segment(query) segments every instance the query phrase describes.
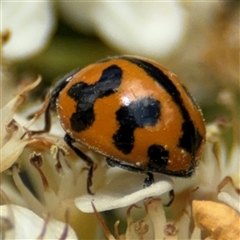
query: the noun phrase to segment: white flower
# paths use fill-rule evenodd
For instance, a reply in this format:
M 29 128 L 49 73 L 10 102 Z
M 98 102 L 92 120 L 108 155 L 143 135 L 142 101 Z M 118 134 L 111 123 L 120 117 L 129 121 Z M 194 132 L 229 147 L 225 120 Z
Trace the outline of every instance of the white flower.
M 236 140 L 233 144 L 230 150 L 228 150 L 218 134 L 220 134 L 219 128 L 222 128 L 216 124 L 208 125 L 208 143 L 206 146 L 204 161 L 199 169 L 198 176 L 200 184 L 199 183 L 200 188 L 198 194 L 196 190 L 196 195 L 202 194 L 205 192 L 210 195 L 209 197 L 213 199 L 217 198 L 217 199 L 226 203 L 239 212 L 240 212 L 240 194 L 239 196 L 240 188 L 240 167 L 239 163 L 240 151 L 240 145 Z
M 165 56 L 176 48 L 184 36 L 187 25 L 187 17 L 184 10 L 179 2 L 174 1 L 168 2 L 149 2 L 127 1 L 99 1 L 95 2 L 59 2 L 60 9 L 66 20 L 72 24 L 77 29 L 83 29 L 87 28 L 86 32 L 91 32 L 95 31 L 100 37 L 110 45 L 122 52 L 130 54 L 139 54 L 151 57 L 160 57 Z
M 9 31 L 10 33 L 10 38 L 3 47 L 3 57 L 9 60 L 19 60 L 23 58 L 29 57 L 41 50 L 49 40 L 54 29 L 55 23 L 55 15 L 53 9 L 53 3 L 49 1 L 27 1 L 23 2 L 13 1 L 15 2 L 7 1 L 3 1 L 1 4 L 1 24 L 2 22 L 1 30 L 2 32 Z
M 0 113 L 2 117 L 0 119 L 0 126 L 1 130 L 0 143 L 1 156 L 0 165 L 0 172 L 4 171 L 11 167 L 18 158 L 27 144 L 29 144 L 32 140 L 28 139 L 28 140 L 21 138 L 25 131 L 22 125 L 17 122 L 13 117 L 16 111 L 20 104 L 24 101 L 26 97 L 26 93 L 38 85 L 40 81 L 40 78 L 33 83 L 25 88 L 18 94 L 7 104 L 1 109 L 0 108 Z
M 1 231 L 2 239 L 40 239 L 77 239 L 76 235 L 72 228 L 66 223 L 60 222 L 53 219 L 49 216 L 45 216 L 44 218 L 41 218 L 31 211 L 29 209 L 14 205 L 8 204 L 10 205 L 4 205 L 0 206 L 1 218 L 1 222 L 4 222 L 4 224 L 1 224 Z
M 184 10 L 178 2 L 141 2 L 143 3 L 135 2 L 101 2 L 98 8 L 95 8 L 92 15 L 94 24 L 99 35 L 111 45 L 124 52 L 136 54 L 140 52 L 142 55 L 154 57 L 165 56 L 176 47 L 183 36 L 185 31 L 186 17 L 185 19 Z

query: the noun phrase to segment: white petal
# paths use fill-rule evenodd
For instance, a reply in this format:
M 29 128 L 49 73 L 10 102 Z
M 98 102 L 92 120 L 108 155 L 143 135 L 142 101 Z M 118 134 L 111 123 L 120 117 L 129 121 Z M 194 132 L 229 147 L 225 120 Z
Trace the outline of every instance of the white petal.
M 8 59 L 14 60 L 28 57 L 34 54 L 43 48 L 46 43 L 49 39 L 50 35 L 53 30 L 55 23 L 54 14 L 51 1 L 41 1 L 15 2 L 5 1 L 1 3 L 2 25 L 2 30 L 10 30 L 11 34 L 10 40 L 3 47 L 3 56 Z
M 26 97 L 26 93 L 30 91 L 36 87 L 41 81 L 41 79 L 39 76 L 35 81 L 23 88 L 21 92 L 20 92 L 4 106 L 0 109 L 0 125 L 1 135 L 0 137 L 2 138 L 1 140 L 5 138 L 7 133 L 6 127 L 11 121 L 19 105 L 23 103 Z M 0 146 L 2 146 L 2 142 L 1 144 Z
M 26 208 L 14 205 L 4 205 L 0 207 L 1 218 L 7 219 L 13 224 L 13 228 L 5 232 L 5 238 L 9 240 L 11 235 L 11 239 L 38 239 L 42 233 L 43 237 L 40 239 L 59 239 L 63 234 L 65 230 L 67 235 L 65 239 L 77 239 L 75 232 L 68 225 L 67 232 L 65 229 L 66 225 L 65 223 L 59 222 L 50 218 L 47 223 L 44 219 L 41 218 L 31 211 Z M 46 229 L 44 229 L 45 223 L 46 225 Z
M 7 197 L 12 204 L 21 205 L 21 206 L 25 206 L 27 205 L 25 200 L 21 195 L 19 191 L 16 186 L 12 180 L 13 179 L 8 177 L 10 176 L 7 174 L 1 174 L 0 177 L 1 180 L 0 185 L 1 190 Z
M 2 108 L 0 110 L 0 114 L 3 118 L 0 118 L 0 128 L 1 132 L 0 139 L 0 149 L 1 153 L 0 166 L 0 172 L 4 171 L 10 167 L 17 159 L 22 152 L 25 146 L 29 143 L 35 140 L 25 139 L 21 139 L 21 138 L 25 130 L 21 125 L 13 119 L 13 115 L 19 106 L 23 101 L 27 92 L 28 92 L 38 85 L 41 80 L 39 77 L 35 82 L 32 83 L 27 86 L 15 97 L 7 104 Z
M 0 120 L 1 136 L 1 144 L 0 146 L 2 146 L 4 142 L 3 139 L 6 137 L 7 133 L 8 133 L 6 128 L 8 124 L 9 124 L 13 117 L 15 111 L 14 110 L 15 107 L 17 103 L 18 100 L 19 102 L 19 96 L 17 96 L 14 98 L 7 104 L 2 108 L 0 109 L 0 113 L 1 115 Z
M 148 187 L 143 188 L 143 182 L 147 175 L 142 174 L 123 171 L 123 173 L 117 176 L 103 188 L 98 190 L 94 195 L 88 195 L 90 194 L 83 195 L 76 199 L 75 202 L 76 206 L 83 212 L 94 212 L 91 204 L 92 200 L 98 212 L 124 207 L 135 203 L 148 197 L 159 196 L 173 189 L 173 183 L 171 179 L 164 175 L 160 174 L 155 174 L 155 183 Z
M 175 48 L 184 35 L 186 26 L 186 15 L 180 3 L 172 1 L 170 2 L 130 2 L 126 1 L 122 2 L 117 2 L 101 1 L 93 10 L 92 17 L 95 24 L 95 28 L 99 35 L 103 37 L 106 42 L 124 52 L 152 57 L 156 57 L 165 56 Z
M 240 146 L 238 143 L 232 146 L 232 148 L 231 153 L 228 160 L 227 164 L 227 168 L 228 174 L 232 178 L 233 182 L 234 183 L 236 188 L 240 189 L 240 154 Z
M 13 165 L 13 164 L 17 159 L 20 155 L 24 149 L 24 147 L 31 141 L 27 140 L 22 140 L 20 139 L 23 134 L 23 131 L 20 125 L 18 125 L 18 130 L 13 133 L 10 140 L 5 143 L 1 148 L 1 153 L 0 168 L 0 172 L 2 172 L 4 171 Z M 17 122 L 16 125 L 17 127 Z
M 220 192 L 218 195 L 218 199 L 223 202 L 230 206 L 236 210 L 240 213 L 240 197 L 237 198 L 239 199 L 237 199 L 233 197 L 229 194 L 225 192 Z

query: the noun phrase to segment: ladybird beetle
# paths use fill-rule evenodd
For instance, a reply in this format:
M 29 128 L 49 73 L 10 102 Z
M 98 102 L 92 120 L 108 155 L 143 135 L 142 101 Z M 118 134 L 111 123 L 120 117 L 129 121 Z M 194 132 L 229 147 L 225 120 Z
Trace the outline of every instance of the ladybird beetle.
M 80 70 L 75 70 L 61 79 L 52 93 L 50 103 L 46 113 L 46 118 L 49 122 L 48 111 L 55 107 L 62 126 L 66 133 L 64 140 L 75 153 L 86 162 L 89 167 L 87 186 L 88 193 L 92 194 L 90 188 L 92 184 L 92 180 L 94 161 L 72 144 L 77 142 L 105 156 L 108 164 L 132 171 L 146 173 L 147 177 L 144 182 L 145 186 L 152 184 L 154 180 L 152 172 L 157 172 L 178 177 L 190 177 L 198 164 L 203 148 L 205 140 L 205 126 L 201 111 L 187 90 L 176 76 L 158 63 L 141 57 L 131 56 L 118 56 L 101 60 Z M 44 129 L 49 129 L 49 125 Z

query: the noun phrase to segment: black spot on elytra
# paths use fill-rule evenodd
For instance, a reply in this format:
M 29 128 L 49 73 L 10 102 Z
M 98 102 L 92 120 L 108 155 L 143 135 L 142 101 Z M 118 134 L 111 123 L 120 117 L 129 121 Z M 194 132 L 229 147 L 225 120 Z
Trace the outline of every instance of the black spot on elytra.
M 113 136 L 114 144 L 119 150 L 125 154 L 129 154 L 132 150 L 134 145 L 134 130 L 137 128 L 142 128 L 148 126 L 154 126 L 158 121 L 160 117 L 160 102 L 157 100 L 149 97 L 145 97 L 132 102 L 127 106 L 122 106 L 116 113 L 116 118 L 120 125 L 119 129 Z
M 122 77 L 122 69 L 115 65 L 113 65 L 105 69 L 104 69 L 100 78 L 95 84 L 89 85 L 84 82 L 79 82 L 73 85 L 68 91 L 68 95 L 76 101 L 76 112 L 72 114 L 70 119 L 71 127 L 74 131 L 79 132 L 88 128 L 92 125 L 95 119 L 95 116 L 93 107 L 95 102 L 98 98 L 102 98 L 110 95 L 117 91 L 118 88 L 121 83 Z
M 118 57 L 124 59 L 133 63 L 144 70 L 151 78 L 164 88 L 171 97 L 178 107 L 181 113 L 183 119 L 182 128 L 182 135 L 179 139 L 178 147 L 185 149 L 188 152 L 194 157 L 196 152 L 200 146 L 203 138 L 197 129 L 194 125 L 187 110 L 184 105 L 183 100 L 180 93 L 174 84 L 160 69 L 156 67 L 152 64 L 146 61 L 137 58 L 129 57 Z M 195 106 L 197 105 L 192 98 L 190 98 Z
M 187 152 L 192 153 L 194 154 L 198 149 L 201 144 L 202 138 L 202 137 L 198 131 L 194 126 L 192 121 L 184 121 L 182 125 L 182 131 L 183 133 L 180 139 L 179 140 L 179 146 L 186 150 Z
M 165 169 L 168 164 L 169 155 L 169 151 L 162 146 L 163 145 L 153 144 L 148 149 L 148 155 L 149 161 L 148 168 L 152 170 L 153 171 L 158 171 L 156 172 L 162 171 Z

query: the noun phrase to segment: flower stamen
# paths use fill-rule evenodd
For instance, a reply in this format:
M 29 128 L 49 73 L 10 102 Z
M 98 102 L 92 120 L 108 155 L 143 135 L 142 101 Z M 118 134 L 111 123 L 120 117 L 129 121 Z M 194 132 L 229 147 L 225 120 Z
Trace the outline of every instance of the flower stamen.
M 36 169 L 40 175 L 45 192 L 49 187 L 49 184 L 47 179 L 42 170 L 41 171 L 41 167 L 43 163 L 43 158 L 41 154 L 39 153 L 35 153 L 35 152 L 30 155 L 30 162 Z
M 106 225 L 104 221 L 97 210 L 92 200 L 91 203 L 91 204 L 95 214 L 98 220 L 103 231 L 108 239 L 109 240 L 115 240 L 114 236 L 111 233 Z
M 42 230 L 40 234 L 37 238 L 37 240 L 43 240 L 47 230 L 47 226 L 49 222 L 50 214 L 47 214 L 47 218 L 46 216 Z
M 18 173 L 18 168 L 16 164 L 14 164 L 11 169 L 12 169 L 13 180 L 15 184 L 19 190 L 24 199 L 26 199 L 30 209 L 34 209 L 34 212 L 40 215 L 44 212 L 45 212 L 45 208 L 35 197 L 31 192 L 24 184 L 21 179 Z
M 66 209 L 65 214 L 65 224 L 64 229 L 62 235 L 61 235 L 59 240 L 66 240 L 67 239 L 69 226 L 68 224 L 69 222 L 69 209 Z
M 114 231 L 116 238 L 116 240 L 120 240 L 120 235 L 119 234 L 118 227 L 120 223 L 120 222 L 121 221 L 117 220 L 114 225 Z
M 232 178 L 230 176 L 226 176 L 218 185 L 218 192 L 222 192 L 220 191 L 229 183 L 230 183 L 232 187 L 233 187 L 237 194 L 240 194 L 240 189 L 236 187 L 234 183 Z

